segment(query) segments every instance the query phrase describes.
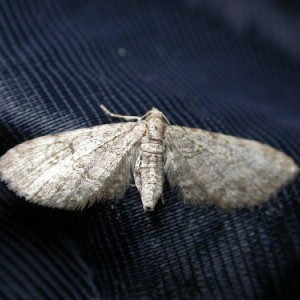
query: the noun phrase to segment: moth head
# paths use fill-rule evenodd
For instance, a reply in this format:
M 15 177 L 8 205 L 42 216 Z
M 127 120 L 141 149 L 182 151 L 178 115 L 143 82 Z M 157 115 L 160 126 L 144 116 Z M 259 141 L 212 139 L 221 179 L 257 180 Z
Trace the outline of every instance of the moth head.
M 146 113 L 142 118 L 142 120 L 149 120 L 155 118 L 157 118 L 164 121 L 169 124 L 170 124 L 169 120 L 167 118 L 161 111 L 156 108 L 153 107 L 153 108 Z

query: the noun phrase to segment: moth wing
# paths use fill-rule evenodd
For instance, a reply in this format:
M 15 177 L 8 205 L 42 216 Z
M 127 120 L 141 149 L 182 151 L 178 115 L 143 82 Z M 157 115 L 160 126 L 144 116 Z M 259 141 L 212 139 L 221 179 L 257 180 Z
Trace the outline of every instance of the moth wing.
M 104 125 L 70 131 L 52 135 L 48 135 L 24 142 L 11 149 L 0 158 L 0 177 L 8 184 L 9 188 L 28 200 L 42 205 L 66 209 L 74 209 L 81 208 L 98 200 L 121 198 L 125 193 L 129 185 L 131 177 L 131 166 L 139 146 L 140 140 L 144 131 L 144 124 L 129 122 Z
M 165 171 L 171 187 L 178 190 L 184 202 L 199 205 L 215 205 L 226 208 L 247 207 L 259 204 L 267 200 L 277 192 L 280 188 L 288 183 L 295 177 L 299 170 L 294 161 L 283 153 L 271 147 L 258 142 L 197 129 L 169 125 L 166 129 L 166 154 Z

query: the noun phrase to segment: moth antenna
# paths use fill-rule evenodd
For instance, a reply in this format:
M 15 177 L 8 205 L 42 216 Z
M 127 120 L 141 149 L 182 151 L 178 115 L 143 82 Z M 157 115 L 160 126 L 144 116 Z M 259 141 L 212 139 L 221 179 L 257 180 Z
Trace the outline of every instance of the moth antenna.
M 123 119 L 127 121 L 138 121 L 142 118 L 141 117 L 135 116 L 130 116 L 117 114 L 113 113 L 103 105 L 101 103 L 100 107 L 106 114 L 112 118 L 116 118 Z

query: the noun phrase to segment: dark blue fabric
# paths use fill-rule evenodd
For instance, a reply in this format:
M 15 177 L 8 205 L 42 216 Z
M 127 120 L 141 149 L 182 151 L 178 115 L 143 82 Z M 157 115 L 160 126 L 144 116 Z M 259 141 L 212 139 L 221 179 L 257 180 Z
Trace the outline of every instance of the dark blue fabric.
M 298 34 L 299 7 L 288 1 L 229 1 L 172 0 L 168 1 L 80 0 L 2 0 L 0 4 L 0 71 L 0 154 L 23 141 L 46 134 L 112 122 L 98 107 L 102 103 L 119 114 L 142 115 L 153 106 L 162 110 L 173 124 L 201 128 L 257 140 L 271 145 L 285 152 L 300 163 L 300 38 Z M 269 202 L 257 208 L 226 212 L 215 208 L 199 208 L 184 206 L 166 184 L 165 193 L 166 205 L 159 204 L 156 211 L 150 214 L 143 212 L 139 194 L 135 188 L 129 189 L 123 200 L 109 204 L 97 204 L 81 213 L 53 210 L 28 203 L 8 190 L 4 184 L 0 184 L 0 299 L 275 299 L 300 299 L 300 182 L 299 177 Z

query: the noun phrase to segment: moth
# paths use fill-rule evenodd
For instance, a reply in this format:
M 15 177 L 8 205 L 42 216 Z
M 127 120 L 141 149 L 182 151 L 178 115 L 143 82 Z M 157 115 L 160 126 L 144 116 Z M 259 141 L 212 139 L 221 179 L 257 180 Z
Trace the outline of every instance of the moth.
M 73 210 L 93 204 L 94 202 L 122 198 L 133 180 L 141 195 L 144 211 L 153 211 L 157 203 L 162 197 L 165 179 L 184 202 L 200 206 L 213 205 L 225 208 L 239 208 L 257 205 L 269 199 L 296 176 L 299 170 L 293 159 L 281 152 L 267 145 L 254 141 L 193 128 L 171 125 L 165 115 L 154 107 L 142 117 L 116 115 L 101 105 L 102 110 L 110 116 L 124 119 L 126 122 L 103 125 L 80 129 L 39 137 L 17 145 L 0 158 L 0 176 L 10 189 L 32 202 L 46 206 Z

